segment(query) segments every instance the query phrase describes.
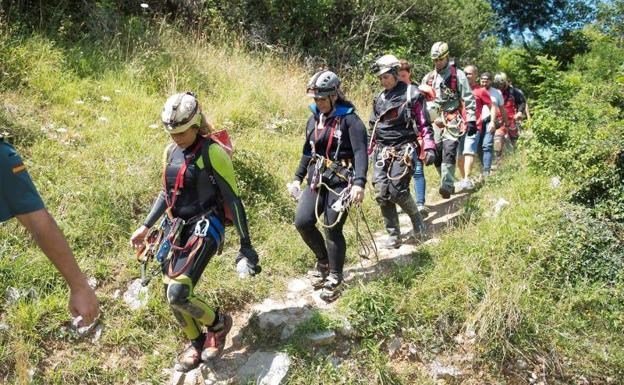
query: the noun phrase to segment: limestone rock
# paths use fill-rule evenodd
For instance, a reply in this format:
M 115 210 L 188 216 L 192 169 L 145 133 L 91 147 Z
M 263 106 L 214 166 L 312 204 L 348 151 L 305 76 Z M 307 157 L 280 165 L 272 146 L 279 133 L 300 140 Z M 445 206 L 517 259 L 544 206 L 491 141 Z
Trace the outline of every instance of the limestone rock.
M 431 367 L 431 371 L 432 377 L 436 380 L 444 380 L 450 382 L 456 380 L 460 378 L 464 375 L 462 371 L 456 367 L 443 365 L 442 363 L 436 360 L 432 363 Z
M 281 385 L 288 372 L 291 361 L 290 357 L 286 353 L 264 352 L 259 351 L 252 354 L 245 365 L 238 370 L 237 375 L 237 380 L 241 383 L 245 384 L 251 382 L 261 385 Z
M 317 345 L 326 345 L 330 344 L 334 341 L 336 337 L 336 333 L 332 330 L 327 330 L 329 331 L 324 331 L 312 334 L 307 336 L 307 338 L 312 344 Z
M 133 310 L 137 310 L 146 305 L 149 299 L 149 295 L 148 286 L 144 287 L 141 283 L 141 279 L 137 278 L 129 285 L 128 290 L 124 293 L 123 298 L 124 302 Z

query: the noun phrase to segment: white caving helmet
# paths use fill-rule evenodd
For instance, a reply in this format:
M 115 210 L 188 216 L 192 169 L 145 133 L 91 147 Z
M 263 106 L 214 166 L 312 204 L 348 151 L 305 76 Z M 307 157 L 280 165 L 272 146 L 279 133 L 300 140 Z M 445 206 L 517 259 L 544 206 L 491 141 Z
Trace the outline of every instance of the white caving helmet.
M 189 92 L 175 94 L 169 97 L 165 103 L 161 114 L 161 118 L 165 129 L 169 134 L 173 134 L 182 133 L 194 125 L 200 126 L 202 118 L 201 108 L 194 93 Z
M 440 41 L 433 44 L 430 53 L 432 61 L 433 60 L 443 59 L 449 55 L 449 48 L 447 43 L 445 42 Z
M 396 56 L 388 54 L 389 55 L 384 55 L 379 58 L 372 64 L 371 68 L 371 72 L 373 72 L 376 76 L 380 76 L 385 73 L 393 71 L 396 76 L 397 71 L 401 66 L 400 62 Z

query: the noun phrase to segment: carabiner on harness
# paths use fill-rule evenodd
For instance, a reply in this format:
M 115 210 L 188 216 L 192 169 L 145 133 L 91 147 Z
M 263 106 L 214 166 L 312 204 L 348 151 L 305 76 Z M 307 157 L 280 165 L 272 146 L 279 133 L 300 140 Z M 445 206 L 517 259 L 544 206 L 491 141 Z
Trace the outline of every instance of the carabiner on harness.
M 208 233 L 210 225 L 210 221 L 204 217 L 202 219 L 197 222 L 195 226 L 194 233 L 195 236 L 205 238 Z

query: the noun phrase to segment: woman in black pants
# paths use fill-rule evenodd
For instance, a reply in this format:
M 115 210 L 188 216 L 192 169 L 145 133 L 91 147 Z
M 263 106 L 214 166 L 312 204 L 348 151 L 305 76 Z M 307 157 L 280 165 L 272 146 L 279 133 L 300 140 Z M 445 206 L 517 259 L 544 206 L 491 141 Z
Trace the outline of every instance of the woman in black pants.
M 315 99 L 311 107 L 312 113 L 307 123 L 303 154 L 293 182 L 288 186 L 292 196 L 299 197 L 300 185 L 307 174 L 307 186 L 300 196 L 294 224 L 307 245 L 314 253 L 317 259 L 318 278 L 313 283 L 315 289 L 323 289 L 319 297 L 328 302 L 335 300 L 339 294 L 342 281 L 346 250 L 346 244 L 343 232 L 343 226 L 347 216 L 349 203 L 361 203 L 364 198 L 364 190 L 368 165 L 366 135 L 366 129 L 360 118 L 356 115 L 354 105 L 346 100 L 339 88 L 341 79 L 331 71 L 324 70 L 316 73 L 310 80 L 307 86 L 307 95 Z M 324 216 L 323 224 L 325 235 L 325 240 L 316 225 L 317 220 Z

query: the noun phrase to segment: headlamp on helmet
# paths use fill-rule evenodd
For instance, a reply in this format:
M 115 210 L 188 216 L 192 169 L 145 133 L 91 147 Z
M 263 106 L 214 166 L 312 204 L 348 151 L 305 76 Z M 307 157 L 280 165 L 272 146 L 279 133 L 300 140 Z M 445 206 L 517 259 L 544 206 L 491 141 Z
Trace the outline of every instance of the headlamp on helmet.
M 401 65 L 398 59 L 393 55 L 384 55 L 376 60 L 371 66 L 371 72 L 375 74 L 376 76 L 380 76 L 385 73 L 391 72 L 396 75 L 398 69 Z
M 164 105 L 161 115 L 161 119 L 165 129 L 168 133 L 173 134 L 181 133 L 187 130 L 194 125 L 201 126 L 201 109 L 194 93 L 190 92 L 175 94 L 168 98 Z

